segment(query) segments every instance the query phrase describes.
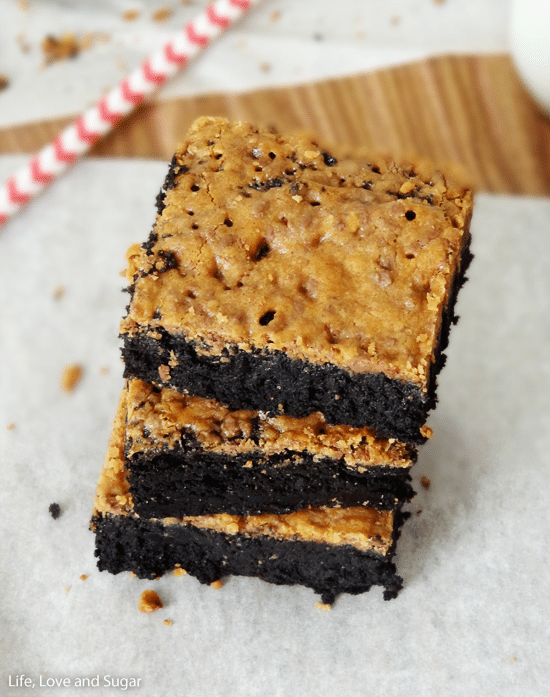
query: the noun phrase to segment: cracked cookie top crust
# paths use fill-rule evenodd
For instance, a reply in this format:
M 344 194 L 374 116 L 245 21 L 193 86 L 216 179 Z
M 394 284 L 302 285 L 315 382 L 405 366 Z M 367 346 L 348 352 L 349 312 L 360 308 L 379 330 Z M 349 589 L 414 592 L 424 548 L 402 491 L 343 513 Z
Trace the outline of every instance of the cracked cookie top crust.
M 144 332 L 154 336 L 159 327 L 195 343 L 203 353 L 219 354 L 225 349 L 281 351 L 292 357 L 319 365 L 331 363 L 353 373 L 379 372 L 426 388 L 441 325 L 441 320 L 463 248 L 469 241 L 468 227 L 472 206 L 471 191 L 418 163 L 397 164 L 388 159 L 339 158 L 303 136 L 284 136 L 220 118 L 200 118 L 193 125 L 175 157 L 158 200 L 159 216 L 147 243 L 129 248 L 127 275 L 132 296 L 129 311 L 121 326 L 122 335 Z

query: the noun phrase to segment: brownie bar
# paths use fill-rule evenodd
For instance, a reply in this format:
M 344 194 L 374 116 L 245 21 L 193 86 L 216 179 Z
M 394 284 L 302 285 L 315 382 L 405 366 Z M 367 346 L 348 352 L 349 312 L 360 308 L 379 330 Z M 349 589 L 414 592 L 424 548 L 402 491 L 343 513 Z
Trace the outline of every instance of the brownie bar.
M 96 553 L 99 569 L 112 572 L 131 571 L 144 578 L 153 578 L 179 566 L 206 584 L 231 574 L 253 576 L 278 584 L 301 584 L 312 588 L 322 596 L 324 602 L 330 602 L 341 592 L 358 593 L 369 590 L 372 585 L 383 585 L 387 599 L 394 597 L 402 585 L 392 560 L 400 527 L 405 517 L 399 509 L 381 511 L 360 507 L 336 508 L 319 507 L 282 514 L 262 514 L 255 516 L 241 516 L 219 513 L 210 515 L 167 517 L 160 519 L 140 517 L 136 511 L 125 466 L 124 442 L 126 397 L 122 394 L 103 469 L 99 480 L 91 525 L 96 534 Z
M 471 256 L 468 250 L 472 198 L 469 189 L 420 163 L 397 164 L 388 159 L 337 159 L 313 141 L 297 136 L 285 137 L 244 124 L 204 117 L 193 124 L 183 145 L 175 155 L 158 202 L 160 213 L 148 241 L 129 250 L 127 275 L 131 301 L 121 328 L 126 375 L 202 397 L 215 399 L 229 406 L 300 418 L 319 410 L 330 424 L 373 427 L 380 437 L 415 443 L 424 442 L 423 424 L 436 399 L 436 376 L 442 365 L 457 293 Z
M 390 510 L 413 498 L 409 470 L 416 458 L 416 449 L 398 442 L 378 441 L 370 429 L 328 425 L 322 415 L 317 413 L 299 420 L 286 416 L 269 417 L 261 413 L 243 410 L 232 411 L 216 401 L 185 395 L 132 379 L 125 386 L 117 416 L 125 446 L 124 476 L 128 478 L 134 509 L 140 516 L 157 518 L 201 515 L 222 512 L 239 515 L 251 515 L 263 513 L 286 513 L 310 507 L 363 506 Z

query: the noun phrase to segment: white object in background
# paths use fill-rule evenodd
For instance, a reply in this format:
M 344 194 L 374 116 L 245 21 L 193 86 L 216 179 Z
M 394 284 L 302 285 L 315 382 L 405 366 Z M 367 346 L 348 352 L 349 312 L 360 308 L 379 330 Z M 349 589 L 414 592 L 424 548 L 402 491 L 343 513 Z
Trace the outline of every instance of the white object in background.
M 510 11 L 510 46 L 513 59 L 517 69 L 525 85 L 540 106 L 550 115 L 550 0 L 512 0 Z

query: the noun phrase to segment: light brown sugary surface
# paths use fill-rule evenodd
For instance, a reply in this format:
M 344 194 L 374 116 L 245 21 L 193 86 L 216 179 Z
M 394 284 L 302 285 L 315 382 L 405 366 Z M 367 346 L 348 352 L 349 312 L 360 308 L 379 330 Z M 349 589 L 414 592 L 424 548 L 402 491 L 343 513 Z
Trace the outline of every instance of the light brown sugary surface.
M 380 511 L 358 507 L 348 508 L 326 508 L 308 509 L 288 514 L 276 515 L 239 516 L 223 514 L 162 519 L 163 525 L 193 525 L 200 528 L 210 529 L 232 534 L 238 533 L 253 536 L 263 535 L 280 539 L 298 539 L 329 544 L 350 544 L 362 550 L 371 550 L 385 555 L 392 543 L 394 519 L 394 511 Z M 124 436 L 126 416 L 126 398 L 124 390 L 120 400 L 103 469 L 99 479 L 94 505 L 94 514 L 134 515 L 133 504 L 126 475 L 124 455 Z
M 192 434 L 206 451 L 232 455 L 261 452 L 264 457 L 289 450 L 307 452 L 318 458 L 327 457 L 344 460 L 348 467 L 361 470 L 367 467 L 380 466 L 408 468 L 412 464 L 410 450 L 405 444 L 394 440 L 376 440 L 373 431 L 367 428 L 354 428 L 343 425 L 333 426 L 327 424 L 321 413 L 314 413 L 301 419 L 284 416 L 270 417 L 260 412 L 243 410 L 231 410 L 215 400 L 186 395 L 167 388 L 159 389 L 136 378 L 127 382 L 127 420 L 126 429 L 127 457 L 139 452 L 154 452 L 164 449 L 173 449 L 180 441 L 184 431 Z M 251 438 L 255 424 L 255 441 Z
M 385 555 L 392 544 L 392 539 L 394 515 L 393 511 L 380 511 L 358 507 L 346 508 L 325 508 L 321 507 L 284 514 L 266 514 L 251 516 L 238 516 L 226 514 L 209 515 L 183 518 L 182 522 L 204 529 L 210 529 L 230 534 L 260 535 L 282 539 L 298 539 L 333 545 L 348 544 L 362 550 L 372 550 Z M 178 524 L 181 520 L 168 518 L 165 524 Z
M 243 349 L 280 350 L 295 358 L 319 364 L 331 363 L 353 372 L 379 372 L 425 386 L 449 290 L 467 237 L 472 205 L 471 191 L 418 163 L 399 165 L 384 159 L 369 160 L 365 156 L 333 162 L 320 145 L 302 136 L 284 136 L 259 130 L 250 125 L 206 117 L 195 121 L 177 154 L 176 186 L 167 192 L 164 211 L 155 224 L 158 239 L 150 250 L 134 245 L 128 252 L 127 279 L 136 285 L 128 316 L 122 323 L 122 333 L 147 330 L 153 337 L 158 326 L 204 345 L 204 352 L 218 354 L 227 343 Z

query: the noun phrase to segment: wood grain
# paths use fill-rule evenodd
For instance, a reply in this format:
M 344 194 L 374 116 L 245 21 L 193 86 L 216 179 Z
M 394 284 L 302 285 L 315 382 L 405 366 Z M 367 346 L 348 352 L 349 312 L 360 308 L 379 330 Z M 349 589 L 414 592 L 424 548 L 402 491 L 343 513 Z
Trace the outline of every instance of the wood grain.
M 365 146 L 397 156 L 416 153 L 442 164 L 451 163 L 461 165 L 479 190 L 530 195 L 550 195 L 550 121 L 539 111 L 522 86 L 507 55 L 478 56 L 445 56 L 361 75 L 285 88 L 256 91 L 243 94 L 219 94 L 146 104 L 122 123 L 92 150 L 92 155 L 170 159 L 176 143 L 182 139 L 190 123 L 199 115 L 220 115 L 275 127 L 279 130 L 307 130 L 323 142 Z M 46 144 L 72 119 L 53 120 L 0 130 L 0 153 L 32 152 Z

